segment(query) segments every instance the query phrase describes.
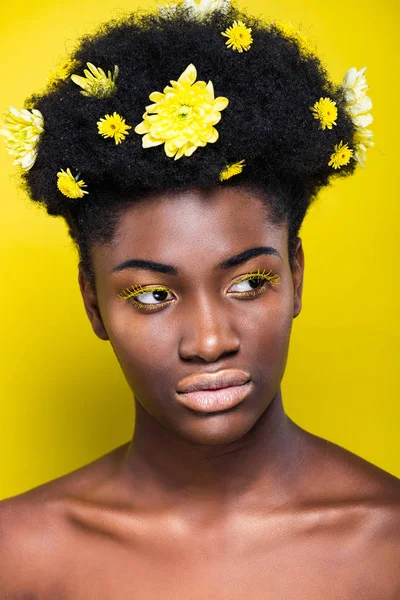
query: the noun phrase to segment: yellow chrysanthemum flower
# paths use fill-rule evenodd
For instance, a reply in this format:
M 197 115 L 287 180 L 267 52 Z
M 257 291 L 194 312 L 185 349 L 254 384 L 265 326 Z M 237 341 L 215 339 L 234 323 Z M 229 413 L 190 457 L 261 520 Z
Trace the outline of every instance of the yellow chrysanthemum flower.
M 225 166 L 221 171 L 219 175 L 219 178 L 221 181 L 226 180 L 233 176 L 241 173 L 245 165 L 245 162 L 246 161 L 242 160 L 236 163 L 231 163 Z
M 229 102 L 227 98 L 221 96 L 214 99 L 214 90 L 212 82 L 196 81 L 197 73 L 195 66 L 191 63 L 180 76 L 177 81 L 171 80 L 171 86 L 166 86 L 163 93 L 156 91 L 151 93 L 149 97 L 153 104 L 146 106 L 146 111 L 143 116 L 144 120 L 135 127 L 134 131 L 139 134 L 145 134 L 142 140 L 142 147 L 146 148 L 163 144 L 166 155 L 176 160 L 183 156 L 191 156 L 196 149 L 207 144 L 216 142 L 219 136 L 218 132 L 213 126 L 221 120 L 221 111 L 226 108 Z
M 304 54 L 315 54 L 315 49 L 312 43 L 308 37 L 300 31 L 295 28 L 289 21 L 281 20 L 276 20 L 271 23 L 274 25 L 283 33 L 285 37 L 296 40 Z
M 106 138 L 110 137 L 115 139 L 115 143 L 118 144 L 122 142 L 129 133 L 128 129 L 131 129 L 131 126 L 125 123 L 125 119 L 120 116 L 117 112 L 114 112 L 113 115 L 106 114 L 105 117 L 100 119 L 97 123 L 99 133 Z
M 113 75 L 109 70 L 107 76 L 102 68 L 94 66 L 91 62 L 86 62 L 89 69 L 84 69 L 85 78 L 75 74 L 71 75 L 72 81 L 83 88 L 82 95 L 87 96 L 91 96 L 99 98 L 106 98 L 112 96 L 116 91 L 117 87 L 115 83 L 118 73 L 118 66 L 115 64 Z
M 331 100 L 330 98 L 320 98 L 311 108 L 314 118 L 318 119 L 321 125 L 321 129 L 332 129 L 332 126 L 337 124 L 336 121 L 338 113 L 336 106 L 336 102 Z
M 243 50 L 248 51 L 253 41 L 251 33 L 251 28 L 246 26 L 241 20 L 235 20 L 232 26 L 228 28 L 221 34 L 229 39 L 225 42 L 228 47 L 230 47 L 239 52 L 243 52 Z
M 90 192 L 80 189 L 83 187 L 87 187 L 84 181 L 78 180 L 79 174 L 76 179 L 73 176 L 69 168 L 65 172 L 62 168 L 61 171 L 57 173 L 58 180 L 57 181 L 57 186 L 60 192 L 64 195 L 69 198 L 80 198 L 89 193 Z
M 0 125 L 0 134 L 6 137 L 5 142 L 7 151 L 12 156 L 16 157 L 13 163 L 15 165 L 20 165 L 24 170 L 28 170 L 32 167 L 36 160 L 38 152 L 38 144 L 41 136 L 44 131 L 44 121 L 42 113 L 36 109 L 29 110 L 23 109 L 20 111 L 11 106 L 5 115 L 5 119 Z
M 341 140 L 340 143 L 334 146 L 334 152 L 331 154 L 330 159 L 328 166 L 332 166 L 335 170 L 347 164 L 350 160 L 353 155 L 353 150 L 349 148 L 347 143 L 344 144 Z
M 69 78 L 74 69 L 79 68 L 80 62 L 76 60 L 69 59 L 65 60 L 52 71 L 47 78 L 47 82 L 51 85 L 60 81 L 64 81 Z

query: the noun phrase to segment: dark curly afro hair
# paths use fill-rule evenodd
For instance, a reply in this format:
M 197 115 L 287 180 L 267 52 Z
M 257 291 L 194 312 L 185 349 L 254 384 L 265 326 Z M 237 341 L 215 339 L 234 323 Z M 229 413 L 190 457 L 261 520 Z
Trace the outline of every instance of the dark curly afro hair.
M 205 188 L 218 185 L 258 187 L 275 223 L 287 222 L 289 235 L 289 259 L 293 260 L 296 238 L 309 205 L 319 190 L 335 176 L 346 176 L 354 171 L 357 162 L 353 159 L 337 171 L 328 165 L 334 146 L 342 140 L 352 148 L 356 128 L 345 109 L 342 88 L 332 83 L 316 53 L 304 51 L 299 37 L 285 35 L 277 25 L 249 15 L 231 4 L 226 11 L 216 10 L 201 19 L 194 17 L 190 9 L 178 5 L 175 11 L 137 12 L 105 24 L 94 34 L 83 37 L 70 59 L 76 61 L 73 73 L 81 75 L 88 62 L 111 72 L 118 66 L 117 92 L 107 99 L 81 95 L 81 88 L 69 78 L 51 81 L 43 93 L 32 95 L 24 106 L 41 110 L 45 121 L 45 131 L 40 139 L 38 156 L 33 168 L 23 174 L 24 183 L 32 200 L 44 204 L 49 215 L 62 216 L 66 221 L 84 269 L 94 287 L 95 281 L 90 253 L 92 243 L 108 244 L 113 240 L 121 211 L 127 206 L 151 193 L 192 187 Z M 134 132 L 134 127 L 141 122 L 151 91 L 162 91 L 171 80 L 176 80 L 191 62 L 197 68 L 197 80 L 212 81 L 216 95 L 230 99 L 216 127 L 219 134 L 218 140 L 176 160 L 167 156 L 163 146 L 142 148 L 142 135 Z M 97 120 L 116 111 L 132 128 L 124 141 L 118 145 L 98 134 Z M 229 47 L 221 33 L 233 24 L 234 20 L 242 20 L 251 30 L 253 41 L 249 50 L 241 52 Z M 57 173 L 68 168 L 84 180 L 89 193 L 78 199 L 67 198 L 57 189 Z M 336 126 L 324 129 L 309 109 L 322 97 L 328 97 L 336 102 L 338 113 Z M 245 159 L 245 167 L 241 173 L 221 182 L 218 174 L 226 165 Z

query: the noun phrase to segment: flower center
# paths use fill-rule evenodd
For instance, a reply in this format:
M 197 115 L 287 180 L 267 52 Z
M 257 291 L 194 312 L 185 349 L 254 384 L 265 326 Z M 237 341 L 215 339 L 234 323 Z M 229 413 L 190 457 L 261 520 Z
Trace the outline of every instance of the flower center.
M 177 113 L 176 115 L 179 120 L 186 120 L 192 116 L 193 111 L 193 107 L 187 104 L 182 104 L 178 106 Z

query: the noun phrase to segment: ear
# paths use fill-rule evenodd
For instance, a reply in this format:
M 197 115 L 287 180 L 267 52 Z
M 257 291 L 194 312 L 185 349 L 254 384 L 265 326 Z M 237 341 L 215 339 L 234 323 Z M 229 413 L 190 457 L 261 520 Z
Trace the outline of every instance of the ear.
M 86 312 L 92 326 L 94 332 L 101 340 L 109 340 L 108 334 L 104 326 L 99 307 L 96 293 L 89 281 L 82 266 L 82 262 L 78 264 L 79 271 L 78 280 L 80 289 L 83 299 Z
M 301 237 L 297 237 L 297 242 L 295 254 L 294 264 L 292 270 L 292 274 L 294 289 L 294 294 L 293 317 L 294 318 L 298 316 L 301 310 L 302 306 L 302 295 L 303 287 L 304 267 L 305 263 L 304 258 L 304 254 Z

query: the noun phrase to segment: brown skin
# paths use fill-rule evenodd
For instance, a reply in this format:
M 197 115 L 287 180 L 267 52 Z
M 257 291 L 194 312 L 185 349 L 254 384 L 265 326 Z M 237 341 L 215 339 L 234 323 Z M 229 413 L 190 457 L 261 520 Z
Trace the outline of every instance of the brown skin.
M 80 267 L 79 283 L 88 317 L 97 336 L 110 342 L 134 395 L 136 418 L 133 440 L 74 472 L 0 503 L 0 599 L 42 600 L 245 600 L 399 600 L 400 592 L 400 480 L 342 448 L 300 429 L 284 412 L 280 387 L 285 368 L 293 318 L 300 314 L 304 267 L 302 243 L 298 237 L 295 263 L 290 267 L 287 248 L 287 225 L 272 225 L 260 199 L 248 190 L 221 186 L 206 195 L 194 189 L 173 195 L 155 195 L 142 204 L 133 205 L 122 215 L 114 245 L 93 247 L 97 295 Z M 229 412 L 202 416 L 177 403 L 174 393 L 179 380 L 188 375 L 234 367 L 249 371 L 254 386 L 248 398 Z M 155 299 L 169 302 L 159 309 L 143 312 L 116 294 L 136 283 L 165 285 L 172 293 Z M 233 280 L 259 269 L 279 273 L 280 283 L 251 298 L 233 296 Z M 132 257 L 176 265 L 179 277 L 135 268 L 110 274 L 113 267 Z M 273 246 L 281 256 L 261 255 L 223 272 L 215 269 L 216 263 L 255 246 Z M 140 298 L 149 303 L 151 294 Z

